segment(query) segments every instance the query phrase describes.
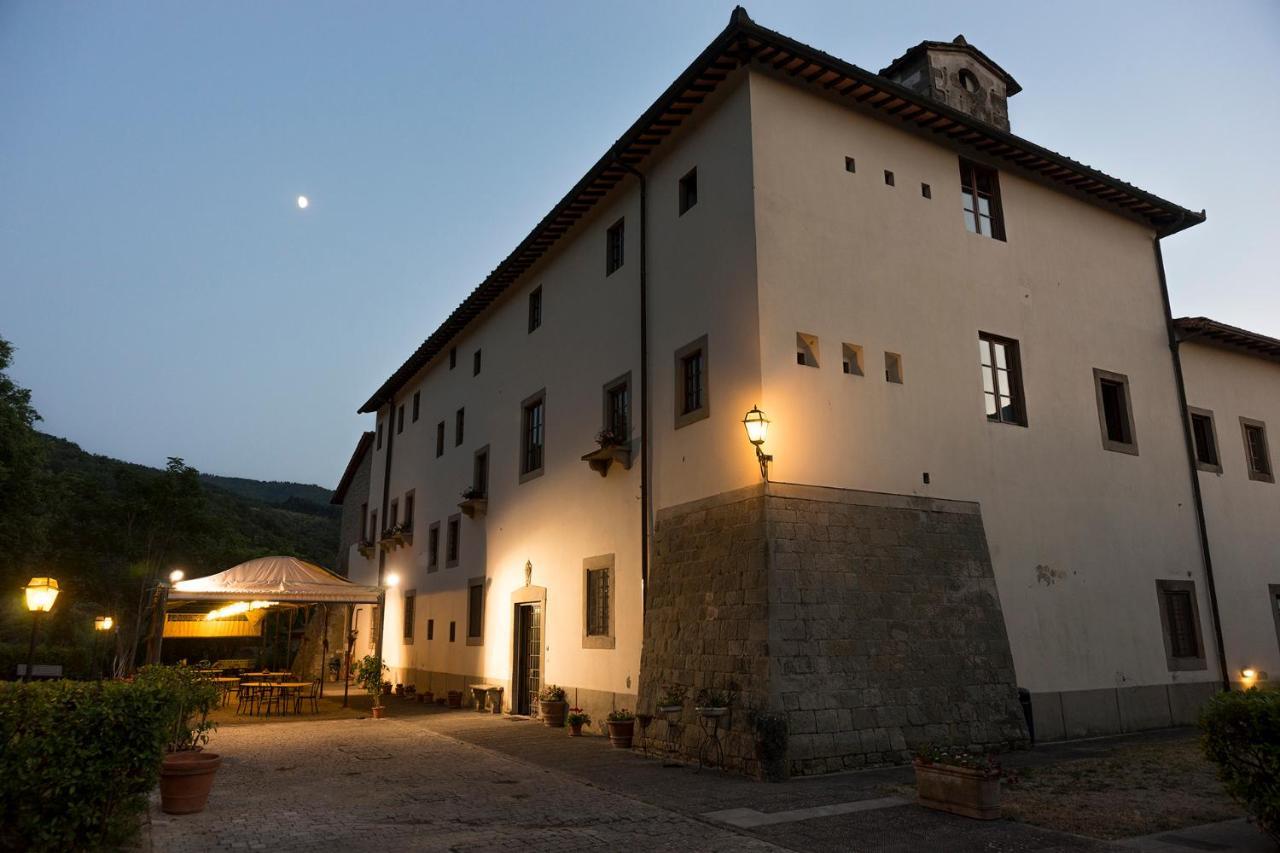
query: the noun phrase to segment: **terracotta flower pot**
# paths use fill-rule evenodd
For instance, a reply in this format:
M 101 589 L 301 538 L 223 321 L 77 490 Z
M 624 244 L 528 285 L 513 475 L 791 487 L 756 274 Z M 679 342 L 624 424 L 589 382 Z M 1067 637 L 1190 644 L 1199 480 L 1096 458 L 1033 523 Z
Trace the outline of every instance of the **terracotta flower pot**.
M 1000 818 L 1000 785 L 998 772 L 935 763 L 926 764 L 916 760 L 914 764 L 919 804 L 932 809 L 944 811 L 977 819 L 991 820 Z
M 610 743 L 616 748 L 627 749 L 631 748 L 634 733 L 635 719 L 622 721 L 607 721 Z
M 569 704 L 565 701 L 544 701 L 540 700 L 539 704 L 540 708 L 540 714 L 546 726 L 551 727 L 563 727 L 565 723 L 565 718 Z
M 376 705 L 372 707 L 372 715 L 373 719 L 381 719 L 384 717 L 385 707 L 381 705 Z
M 570 732 L 570 736 L 577 737 L 581 737 L 582 733 L 583 723 L 579 722 L 579 723 L 569 723 Z
M 219 754 L 191 751 L 174 753 L 165 756 L 161 767 L 160 788 L 163 811 L 168 814 L 188 814 L 200 812 L 204 809 L 214 781 L 214 776 L 221 763 Z

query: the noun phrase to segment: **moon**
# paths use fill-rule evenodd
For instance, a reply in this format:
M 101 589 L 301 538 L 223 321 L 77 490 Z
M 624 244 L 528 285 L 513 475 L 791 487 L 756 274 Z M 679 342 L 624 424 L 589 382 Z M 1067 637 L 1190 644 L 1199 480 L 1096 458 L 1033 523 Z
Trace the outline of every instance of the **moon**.
M 306 209 L 309 205 L 309 199 L 304 195 L 298 195 L 296 202 L 299 209 Z

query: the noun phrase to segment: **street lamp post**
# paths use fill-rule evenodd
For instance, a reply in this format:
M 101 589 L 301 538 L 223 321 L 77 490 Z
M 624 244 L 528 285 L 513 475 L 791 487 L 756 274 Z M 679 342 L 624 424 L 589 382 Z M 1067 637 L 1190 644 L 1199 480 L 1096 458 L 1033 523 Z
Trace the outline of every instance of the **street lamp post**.
M 112 617 L 108 616 L 100 616 L 95 618 L 94 623 L 95 632 L 93 645 L 94 653 L 94 675 L 96 679 L 101 679 L 101 660 L 102 654 L 99 648 L 99 642 L 98 637 L 103 635 L 112 630 L 114 626 L 114 621 Z
M 26 666 L 23 677 L 23 681 L 31 681 L 39 620 L 40 615 L 50 611 L 60 591 L 56 579 L 44 577 L 33 577 L 25 588 L 26 605 L 32 616 L 32 628 Z

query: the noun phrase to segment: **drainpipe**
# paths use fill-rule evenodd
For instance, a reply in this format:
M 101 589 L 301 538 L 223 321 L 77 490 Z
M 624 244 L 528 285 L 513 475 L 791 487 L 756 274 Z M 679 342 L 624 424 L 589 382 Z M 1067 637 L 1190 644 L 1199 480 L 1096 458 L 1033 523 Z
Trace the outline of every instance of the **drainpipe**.
M 379 517 L 385 526 L 388 519 L 389 501 L 389 488 L 395 432 L 395 404 L 393 399 L 388 402 L 388 416 L 386 423 L 387 452 L 385 458 L 383 492 Z M 370 625 L 374 632 L 375 656 L 380 666 L 383 659 L 383 628 L 385 621 L 385 588 L 379 595 L 377 626 Z M 383 579 L 387 552 L 377 545 L 379 554 L 378 571 L 378 586 L 383 588 Z M 375 544 L 381 531 L 374 530 Z
M 1221 686 L 1224 692 L 1231 691 L 1231 679 L 1228 671 L 1206 519 L 1200 485 L 1194 439 L 1188 416 L 1188 404 L 1180 357 L 1179 344 L 1173 324 L 1171 307 L 1160 241 L 1158 236 L 1153 243 L 1165 315 L 1169 346 L 1171 351 L 1179 405 L 1179 419 L 1182 425 L 1185 447 L 1189 469 L 1200 544 L 1221 675 Z
M 642 611 L 647 608 L 647 600 L 652 512 L 649 393 L 647 266 L 647 181 L 645 175 L 633 167 L 619 159 L 619 164 L 638 178 L 640 194 L 640 261 L 639 284 L 640 310 L 640 435 L 641 457 L 641 555 Z

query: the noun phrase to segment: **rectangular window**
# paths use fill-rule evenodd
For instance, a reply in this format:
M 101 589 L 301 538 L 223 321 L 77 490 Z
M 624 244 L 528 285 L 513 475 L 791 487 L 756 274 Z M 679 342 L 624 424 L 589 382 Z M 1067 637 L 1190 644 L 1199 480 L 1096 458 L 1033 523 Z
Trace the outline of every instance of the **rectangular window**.
M 895 177 L 893 172 L 889 170 L 884 170 L 884 181 L 886 185 L 891 186 L 895 186 Z
M 903 372 L 902 357 L 899 353 L 885 352 L 884 356 L 885 374 L 886 382 L 897 384 L 903 384 Z
M 1188 407 L 1197 467 L 1200 470 L 1215 473 L 1222 473 L 1213 415 L 1211 411 L 1192 407 Z
M 1249 479 L 1269 483 L 1275 483 L 1269 452 L 1265 422 L 1242 417 L 1240 417 Z
M 460 515 L 456 514 L 448 518 L 446 537 L 446 568 L 454 567 L 458 565 L 460 557 Z
M 539 286 L 530 292 L 528 303 L 528 332 L 531 333 L 535 330 L 540 327 L 542 320 L 542 288 Z
M 846 156 L 845 159 L 845 170 L 850 173 L 856 173 L 856 165 L 855 158 Z
M 622 266 L 624 261 L 625 233 L 625 219 L 620 219 L 607 230 L 607 240 L 606 275 L 610 275 Z
M 1128 379 L 1125 375 L 1095 368 L 1093 372 L 1103 445 L 1105 449 L 1134 455 L 1138 454 Z
M 452 370 L 456 367 L 457 359 L 457 352 L 456 347 L 452 347 L 449 352 L 449 369 Z
M 844 374 L 851 375 L 860 376 L 864 375 L 863 360 L 863 350 L 861 346 L 847 343 L 842 344 L 842 369 Z
M 814 335 L 796 332 L 796 360 L 798 365 L 818 368 L 819 364 L 819 339 Z
M 472 486 L 478 497 L 487 497 L 489 473 L 489 459 L 488 446 L 476 451 L 473 464 L 473 481 Z
M 480 645 L 483 635 L 484 595 L 484 578 L 474 578 L 469 581 L 468 589 L 467 640 L 467 645 Z
M 368 503 L 361 504 L 361 540 L 366 541 L 370 540 L 369 530 L 368 526 L 370 521 L 368 513 Z
M 462 446 L 464 439 L 465 411 L 464 407 L 457 410 L 455 417 L 455 446 Z
M 1205 669 L 1206 665 L 1202 638 L 1200 632 L 1198 610 L 1194 583 L 1190 581 L 1168 580 L 1156 580 L 1161 621 L 1164 637 L 1168 668 L 1172 671 Z
M 383 422 L 379 419 L 376 429 L 376 449 L 381 450 L 383 443 Z
M 419 419 L 420 411 L 420 391 L 416 391 L 413 396 L 412 401 L 412 422 L 416 423 Z
M 427 550 L 428 566 L 428 571 L 436 571 L 439 567 L 439 556 L 440 522 L 435 522 L 430 525 L 428 532 L 428 546 Z
M 414 525 L 415 492 L 411 490 L 405 494 L 404 503 L 404 516 L 403 525 L 406 532 L 412 532 Z
M 398 435 L 403 432 L 405 410 L 402 403 L 397 409 L 397 414 L 396 418 L 397 424 L 396 431 Z
M 427 640 L 430 641 L 434 639 L 434 619 L 427 619 Z
M 621 444 L 630 440 L 630 375 L 629 373 L 604 386 L 604 406 L 603 431 L 614 437 Z
M 388 522 L 387 526 L 389 530 L 395 528 L 399 522 L 398 500 L 391 500 L 388 516 Z
M 403 640 L 407 643 L 412 643 L 414 636 L 414 631 L 416 590 L 405 590 L 403 597 Z
M 381 538 L 381 531 L 378 526 L 378 514 L 376 510 L 371 513 L 370 520 L 370 539 L 375 541 Z
M 437 458 L 443 455 L 445 444 L 445 421 L 438 422 L 436 433 L 436 447 L 435 454 Z
M 961 159 L 959 163 L 962 192 L 962 202 L 965 225 L 969 232 L 1003 241 L 1006 239 L 999 193 L 998 176 L 995 170 Z
M 1272 608 L 1273 618 L 1276 628 L 1277 642 L 1280 643 L 1280 584 L 1269 584 L 1268 591 Z
M 615 557 L 612 553 L 585 559 L 583 563 L 583 586 L 584 614 L 582 647 L 590 649 L 615 649 L 614 614 L 614 573 Z
M 1023 394 L 1019 347 L 1017 341 L 980 332 L 980 360 L 986 417 L 988 421 L 1027 426 L 1026 410 Z
M 927 183 L 921 182 L 921 194 L 923 198 L 927 199 L 931 199 L 931 186 Z
M 481 371 L 482 357 L 482 351 L 478 348 L 473 355 L 473 376 L 479 375 Z
M 451 620 L 449 627 L 449 642 L 456 642 L 456 622 Z
M 693 168 L 679 182 L 679 215 L 682 215 L 697 204 L 698 198 L 697 168 Z
M 677 350 L 675 354 L 675 428 L 680 428 L 709 416 L 709 366 L 707 336 L 703 337 Z
M 545 389 L 523 401 L 522 407 L 521 457 L 520 464 L 521 482 L 536 476 L 542 472 L 544 460 L 545 428 Z

